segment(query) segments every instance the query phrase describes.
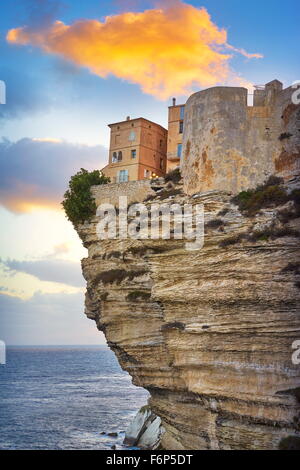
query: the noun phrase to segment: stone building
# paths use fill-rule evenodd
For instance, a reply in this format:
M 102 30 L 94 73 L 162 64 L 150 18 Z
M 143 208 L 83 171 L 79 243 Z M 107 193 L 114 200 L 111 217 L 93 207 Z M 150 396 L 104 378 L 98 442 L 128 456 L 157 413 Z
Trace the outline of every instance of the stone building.
M 189 194 L 212 190 L 223 190 L 235 193 L 261 184 L 271 175 L 277 175 L 287 180 L 299 175 L 300 165 L 300 105 L 293 102 L 293 97 L 295 90 L 292 86 L 284 90 L 281 82 L 275 80 L 255 90 L 254 95 L 253 106 L 247 106 L 247 100 L 248 90 L 240 87 L 215 87 L 195 93 L 188 100 L 185 107 L 185 111 L 181 171 L 184 182 L 184 189 Z
M 103 173 L 110 178 L 112 183 L 120 183 L 130 181 L 141 180 L 145 178 L 151 178 L 155 176 L 163 176 L 166 172 L 167 132 L 167 130 L 158 124 L 143 118 L 132 119 L 128 118 L 124 121 L 109 125 L 111 132 L 110 139 L 109 162 L 107 166 L 102 169 Z
M 292 97 L 296 90 L 292 87 L 283 90 L 283 84 L 276 79 L 265 85 L 256 87 L 253 98 L 253 106 L 248 106 L 248 89 L 240 87 L 214 87 L 193 94 L 184 105 L 176 105 L 175 97 L 168 113 L 168 131 L 160 125 L 143 118 L 132 119 L 109 125 L 111 132 L 109 163 L 102 171 L 116 183 L 146 179 L 162 175 L 180 165 L 184 183 L 184 190 L 189 194 L 216 189 L 226 190 L 235 193 L 261 184 L 271 175 L 276 174 L 287 179 L 299 174 L 300 164 L 300 112 L 299 105 L 293 103 Z
M 168 109 L 168 133 L 167 156 L 167 171 L 172 170 L 178 166 L 179 166 L 182 153 L 182 146 L 184 126 L 184 111 L 185 105 L 176 105 L 176 100 L 177 99 L 173 98 L 173 104 Z

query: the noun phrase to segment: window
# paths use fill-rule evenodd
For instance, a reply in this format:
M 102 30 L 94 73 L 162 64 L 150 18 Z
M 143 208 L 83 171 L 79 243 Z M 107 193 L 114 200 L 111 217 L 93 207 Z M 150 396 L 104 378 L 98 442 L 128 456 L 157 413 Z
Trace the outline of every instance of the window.
M 129 135 L 129 136 L 128 140 L 131 141 L 135 141 L 136 139 L 136 135 L 134 131 L 131 131 Z
M 128 170 L 120 170 L 118 174 L 118 181 L 119 183 L 126 182 L 129 180 L 128 174 Z
M 112 163 L 116 163 L 118 161 L 117 152 L 113 152 L 112 161 Z
M 136 149 L 132 149 L 131 152 L 131 158 L 134 159 L 136 158 Z
M 144 172 L 144 177 L 147 178 L 150 176 L 150 171 L 145 169 Z
M 118 144 L 120 143 L 120 134 L 116 134 L 115 137 L 115 143 Z
M 180 120 L 183 120 L 184 118 L 184 114 L 185 106 L 181 106 L 180 109 Z
M 160 158 L 160 169 L 163 170 L 164 161 L 163 158 Z
M 118 161 L 122 161 L 122 151 L 119 151 L 118 154 Z
M 183 132 L 183 121 L 180 121 L 179 124 L 179 133 L 182 134 Z
M 180 158 L 181 158 L 182 152 L 182 144 L 178 144 L 177 147 L 177 157 Z
M 163 141 L 161 139 L 159 144 L 161 148 L 162 146 Z

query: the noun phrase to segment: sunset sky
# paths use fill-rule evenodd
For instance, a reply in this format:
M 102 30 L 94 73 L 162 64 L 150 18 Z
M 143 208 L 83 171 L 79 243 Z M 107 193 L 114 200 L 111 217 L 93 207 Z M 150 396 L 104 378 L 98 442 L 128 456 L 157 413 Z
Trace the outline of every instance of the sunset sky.
M 138 117 L 142 116 L 165 126 L 167 122 L 167 108 L 172 97 L 176 96 L 179 103 L 184 103 L 192 92 L 215 85 L 248 86 L 263 84 L 277 77 L 287 86 L 300 79 L 299 42 L 299 6 L 296 0 L 277 1 L 272 0 L 245 2 L 238 0 L 210 0 L 182 2 L 178 0 L 147 1 L 137 0 L 12 0 L 1 3 L 0 24 L 0 80 L 5 81 L 7 90 L 6 104 L 0 104 L 0 203 L 1 232 L 0 237 L 0 338 L 9 344 L 91 344 L 104 343 L 104 339 L 91 321 L 85 318 L 83 303 L 85 283 L 81 275 L 80 259 L 87 254 L 71 225 L 61 211 L 60 204 L 70 176 L 83 167 L 90 170 L 103 167 L 107 160 L 109 133 L 107 124 L 125 119 L 127 115 Z

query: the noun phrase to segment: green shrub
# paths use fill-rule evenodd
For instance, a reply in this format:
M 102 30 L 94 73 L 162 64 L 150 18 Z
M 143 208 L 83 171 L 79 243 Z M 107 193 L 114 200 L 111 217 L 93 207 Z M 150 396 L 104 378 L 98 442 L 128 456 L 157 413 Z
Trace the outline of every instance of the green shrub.
M 271 176 L 264 184 L 259 186 L 255 189 L 251 190 L 243 191 L 233 198 L 231 202 L 237 205 L 241 211 L 245 213 L 246 216 L 254 216 L 261 208 L 275 207 L 282 204 L 286 203 L 291 198 L 284 189 L 279 186 L 283 181 L 282 179 L 274 176 Z
M 73 224 L 75 226 L 85 221 L 89 221 L 96 213 L 96 205 L 94 200 L 91 195 L 90 190 L 91 186 L 105 184 L 110 182 L 110 179 L 104 176 L 98 169 L 91 172 L 81 168 L 81 170 L 71 177 L 69 184 L 69 189 L 65 192 L 63 202 L 62 200 L 62 205 L 65 211 L 67 217 Z

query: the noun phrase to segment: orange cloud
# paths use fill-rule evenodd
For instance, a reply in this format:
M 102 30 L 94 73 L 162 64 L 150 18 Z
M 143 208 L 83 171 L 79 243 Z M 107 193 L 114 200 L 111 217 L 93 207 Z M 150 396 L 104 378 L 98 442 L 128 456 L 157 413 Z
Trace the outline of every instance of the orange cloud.
M 86 67 L 93 73 L 103 78 L 112 75 L 139 85 L 145 93 L 151 94 L 164 100 L 174 94 L 187 95 L 196 87 L 207 87 L 225 83 L 235 77 L 229 65 L 231 55 L 228 51 L 238 52 L 248 57 L 260 57 L 260 54 L 249 54 L 245 51 L 237 49 L 227 43 L 227 32 L 223 29 L 219 29 L 212 21 L 206 9 L 196 7 L 177 1 L 165 2 L 165 7 L 152 9 L 141 12 L 128 12 L 106 17 L 104 22 L 93 20 L 80 20 L 68 26 L 59 20 L 43 30 L 32 29 L 25 27 L 10 30 L 7 35 L 7 40 L 11 43 L 26 45 L 30 44 L 42 48 L 46 53 L 58 55 L 78 65 Z

